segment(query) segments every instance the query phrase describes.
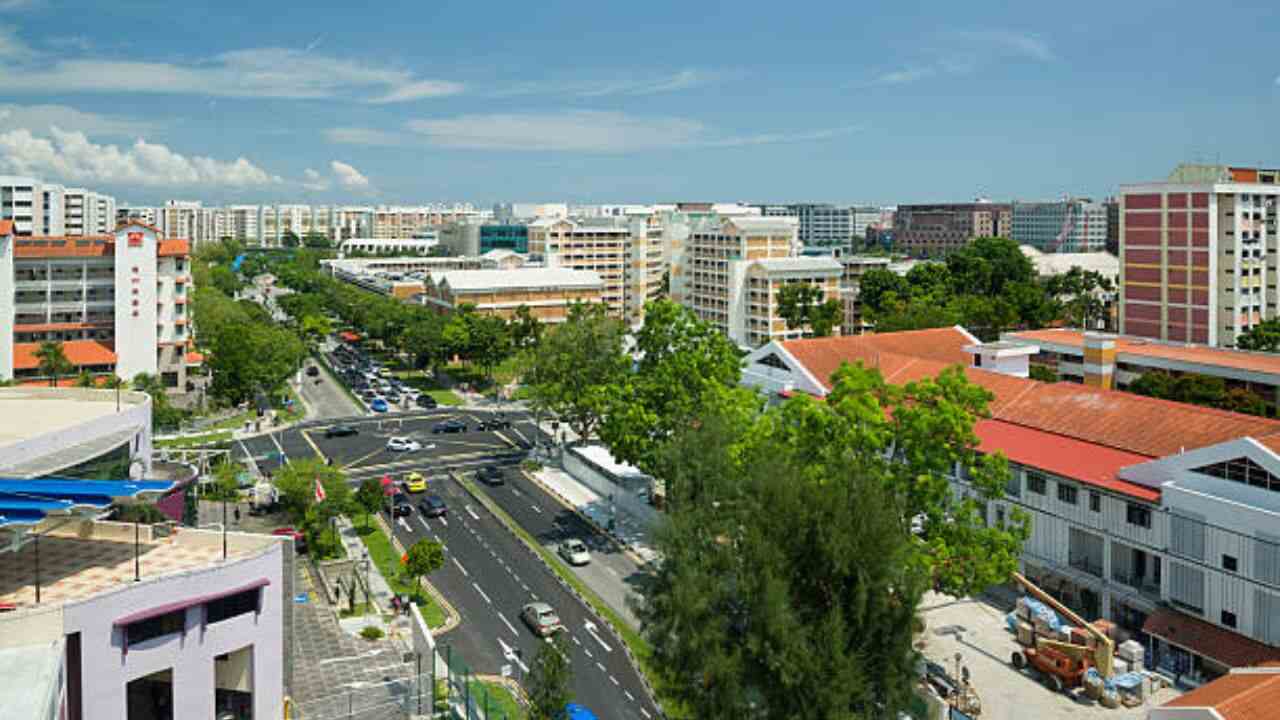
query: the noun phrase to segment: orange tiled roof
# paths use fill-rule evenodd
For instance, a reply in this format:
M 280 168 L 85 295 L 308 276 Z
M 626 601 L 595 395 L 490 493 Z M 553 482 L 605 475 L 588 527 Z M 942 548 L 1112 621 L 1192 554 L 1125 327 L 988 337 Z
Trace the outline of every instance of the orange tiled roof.
M 1068 383 L 1048 384 L 965 366 L 966 377 L 995 395 L 989 407 L 992 418 L 1148 457 L 1162 457 L 1247 436 L 1260 439 L 1280 435 L 1280 421 L 1214 409 Z M 875 350 L 872 343 L 851 342 L 857 337 L 787 341 L 781 345 L 829 390 L 831 374 L 844 362 L 859 362 L 879 369 L 887 382 L 898 385 L 935 376 L 952 363 Z
M 77 367 L 86 366 L 113 365 L 118 361 L 112 344 L 93 340 L 75 340 L 61 343 L 64 353 L 69 361 Z M 15 370 L 37 369 L 40 363 L 35 354 L 41 343 L 13 343 L 13 366 Z
M 12 220 L 0 219 L 0 237 L 12 235 L 14 224 Z
M 183 239 L 165 239 L 158 242 L 157 249 L 157 255 L 160 257 L 181 257 L 190 255 L 190 245 L 189 240 Z
M 116 230 L 126 227 L 135 226 L 141 227 L 152 231 L 159 234 L 163 231 L 156 227 L 143 222 L 138 218 L 130 218 L 122 222 L 117 223 Z
M 800 361 L 830 390 L 829 377 L 851 354 L 866 359 L 878 353 L 888 353 L 952 364 L 969 365 L 972 357 L 962 349 L 976 342 L 973 338 L 957 327 L 939 328 L 892 333 L 791 340 L 780 343 L 786 350 Z
M 114 236 L 52 237 L 34 236 L 21 238 L 15 241 L 15 258 L 24 258 L 101 257 L 111 255 L 114 251 Z
M 193 351 L 186 352 L 186 365 L 199 365 L 203 363 L 205 357 L 201 353 Z
M 1263 673 L 1232 673 L 1215 680 L 1167 702 L 1161 707 L 1204 708 L 1214 708 L 1223 720 L 1270 720 L 1276 717 L 1277 709 L 1280 705 L 1280 672 Z
M 1129 337 L 1115 336 L 1114 340 L 1117 354 L 1166 360 L 1245 371 L 1280 375 L 1280 355 L 1210 347 L 1202 345 L 1180 345 Z M 1078 348 L 1083 348 L 1083 332 L 1071 328 L 1014 332 L 1010 335 L 1026 341 L 1060 344 Z
M 1254 666 L 1280 659 L 1280 648 L 1270 646 L 1199 619 L 1168 608 L 1158 608 L 1144 623 L 1143 632 L 1160 637 L 1166 641 L 1233 668 Z

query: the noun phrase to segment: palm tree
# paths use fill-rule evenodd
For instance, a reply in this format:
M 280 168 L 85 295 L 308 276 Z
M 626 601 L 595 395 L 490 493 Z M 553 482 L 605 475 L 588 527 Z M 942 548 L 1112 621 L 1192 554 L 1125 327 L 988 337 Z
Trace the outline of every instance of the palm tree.
M 97 387 L 97 379 L 86 369 L 82 369 L 75 379 L 75 386 L 79 388 L 93 388 Z
M 61 341 L 42 341 L 34 356 L 39 360 L 39 369 L 42 374 L 49 377 L 51 387 L 56 387 L 58 378 L 69 374 L 74 370 L 74 366 L 66 356 Z

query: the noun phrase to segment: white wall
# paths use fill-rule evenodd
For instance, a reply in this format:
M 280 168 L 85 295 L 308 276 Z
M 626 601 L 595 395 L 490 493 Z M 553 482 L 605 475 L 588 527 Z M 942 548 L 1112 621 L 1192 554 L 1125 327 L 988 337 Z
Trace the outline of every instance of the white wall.
M 129 681 L 170 668 L 173 674 L 173 717 L 178 718 L 209 718 L 214 717 L 215 657 L 252 645 L 253 716 L 259 718 L 283 717 L 283 603 L 292 599 L 283 597 L 283 549 L 276 543 L 261 555 L 155 581 L 123 584 L 120 590 L 65 607 L 65 633 L 81 632 L 82 647 L 82 695 L 85 720 L 123 720 L 126 716 L 126 688 Z M 116 619 L 161 604 L 216 592 L 249 583 L 263 577 L 271 581 L 262 593 L 261 612 L 244 614 L 201 629 L 202 612 L 199 605 L 187 611 L 185 634 L 174 634 L 131 646 L 123 653 L 123 629 L 112 626 Z
M 139 373 L 157 374 L 157 237 L 156 232 L 141 225 L 128 225 L 115 232 L 115 351 L 117 355 L 117 376 L 130 381 Z M 143 239 L 140 245 L 131 248 L 128 241 L 130 233 L 140 233 Z
M 13 328 L 15 320 L 14 295 L 14 260 L 13 237 L 0 237 L 0 380 L 13 379 Z
M 137 428 L 130 448 L 132 460 L 143 463 L 144 477 L 149 477 L 151 472 L 152 435 L 151 420 L 151 399 L 144 393 L 124 391 L 120 412 L 101 416 L 70 428 L 43 434 L 0 447 L 0 467 L 31 461 L 43 456 L 72 449 L 79 445 L 131 428 Z M 99 401 L 114 400 L 114 391 L 64 388 L 42 390 L 46 392 L 62 394 L 79 393 L 96 395 Z M 32 391 L 39 394 L 40 388 Z

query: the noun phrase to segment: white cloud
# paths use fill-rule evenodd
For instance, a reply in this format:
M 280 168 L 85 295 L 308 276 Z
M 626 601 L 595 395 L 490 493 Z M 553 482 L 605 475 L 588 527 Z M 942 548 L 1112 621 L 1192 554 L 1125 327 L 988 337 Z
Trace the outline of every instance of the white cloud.
M 17 11 L 30 9 L 42 4 L 42 0 L 0 0 L 0 12 L 11 11 Z
M 372 65 L 288 48 L 256 48 L 223 53 L 205 61 L 189 64 L 92 58 L 65 59 L 50 63 L 16 62 L 0 66 L 0 91 L 45 93 L 64 92 L 130 92 L 188 94 L 228 97 L 268 97 L 294 99 L 350 98 L 368 102 L 399 102 L 462 92 L 462 84 L 417 78 L 407 70 Z
M 976 31 L 954 31 L 942 34 L 933 46 L 924 53 L 925 61 L 882 73 L 863 84 L 867 86 L 887 86 L 904 85 L 939 76 L 954 76 L 972 74 L 980 69 L 1002 61 L 1017 60 L 1049 63 L 1057 59 L 1046 41 L 1034 34 L 999 29 Z
M 401 134 L 362 128 L 334 128 L 325 132 L 331 142 L 364 145 L 404 145 L 425 144 L 429 146 L 458 149 L 603 153 L 625 153 L 645 150 L 708 147 L 732 147 L 825 140 L 856 131 L 857 127 L 849 126 L 812 130 L 731 135 L 714 132 L 697 120 L 675 117 L 639 117 L 617 112 L 593 111 L 568 111 L 559 113 L 474 114 L 442 118 L 412 120 L 407 125 L 409 132 Z
M 119 116 L 113 116 L 83 111 L 69 106 L 49 104 L 27 105 L 0 104 L 0 130 L 23 127 L 45 130 L 53 125 L 65 130 L 78 131 L 93 135 L 122 136 L 137 136 L 154 130 L 160 125 L 155 122 Z
M 304 170 L 304 180 L 302 185 L 305 189 L 315 191 L 326 191 L 329 187 L 329 183 L 320 173 L 313 169 L 309 168 Z
M 35 53 L 34 49 L 29 46 L 19 35 L 16 27 L 8 26 L 0 26 L 0 59 L 10 59 L 15 63 L 30 59 Z
M 367 177 L 362 174 L 351 165 L 335 160 L 329 164 L 340 185 L 349 189 L 368 189 L 370 186 L 370 182 Z
M 335 143 L 374 146 L 393 146 L 406 144 L 406 137 L 397 133 L 365 128 L 342 127 L 344 128 L 331 128 L 324 131 L 324 136 L 331 142 Z
M 181 186 L 212 185 L 235 187 L 262 186 L 281 182 L 281 178 L 268 173 L 242 157 L 230 162 L 199 156 L 187 157 L 174 152 L 164 145 L 148 143 L 141 138 L 124 150 L 115 145 L 101 145 L 91 142 L 84 133 L 52 127 L 49 138 L 34 135 L 27 128 L 0 133 L 0 168 L 21 174 L 32 174 L 70 181 L 149 186 Z
M 636 76 L 599 80 L 568 80 L 524 83 L 497 91 L 494 95 L 505 96 L 568 94 L 583 97 L 597 97 L 622 95 L 639 96 L 680 91 L 709 84 L 722 76 L 718 73 L 696 69 L 684 69 L 671 74 L 656 76 Z
M 640 118 L 617 112 L 587 111 L 570 111 L 561 113 L 493 114 L 466 115 L 443 119 L 419 119 L 408 122 L 409 129 L 424 136 L 430 144 L 442 147 L 495 150 L 544 151 L 619 152 L 689 144 L 703 133 L 703 125 L 695 120 L 668 117 Z

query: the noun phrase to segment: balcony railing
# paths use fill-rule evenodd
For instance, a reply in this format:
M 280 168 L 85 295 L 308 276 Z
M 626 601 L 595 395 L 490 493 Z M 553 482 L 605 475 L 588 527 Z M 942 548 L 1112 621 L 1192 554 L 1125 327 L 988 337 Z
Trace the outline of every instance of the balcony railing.
M 1112 576 L 1113 580 L 1129 587 L 1138 590 L 1142 595 L 1159 600 L 1161 592 L 1159 584 L 1149 577 L 1128 574 L 1117 571 L 1113 571 Z
M 1103 578 L 1103 568 L 1100 562 L 1088 557 L 1072 557 L 1069 561 L 1069 565 L 1074 568 L 1086 572 L 1099 578 Z

